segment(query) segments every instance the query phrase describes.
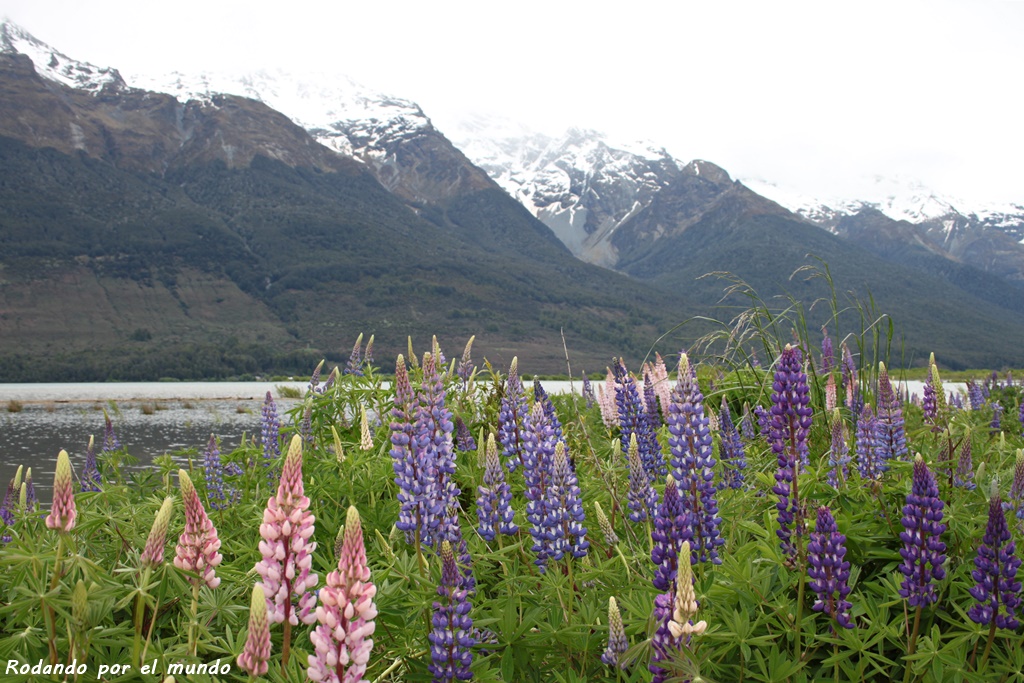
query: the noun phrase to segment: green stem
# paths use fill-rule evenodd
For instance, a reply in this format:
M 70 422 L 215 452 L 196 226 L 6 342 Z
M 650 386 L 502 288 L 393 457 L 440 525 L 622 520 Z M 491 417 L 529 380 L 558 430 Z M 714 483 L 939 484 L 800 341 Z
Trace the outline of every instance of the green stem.
M 199 582 L 195 581 L 193 585 L 191 619 L 189 627 L 189 651 L 193 657 L 197 655 L 198 639 L 198 614 L 199 592 Z
M 141 660 L 140 653 L 145 607 L 145 603 L 144 596 L 149 583 L 151 568 L 147 566 L 143 571 L 135 604 L 134 625 L 135 634 L 132 652 L 132 659 L 134 668 L 139 668 Z
M 978 671 L 984 670 L 990 655 L 996 632 L 996 620 L 994 614 L 990 625 L 990 629 L 986 647 L 982 656 L 982 659 L 977 670 Z
M 911 679 L 912 662 L 908 659 L 915 653 L 919 631 L 922 612 L 923 608 L 919 605 L 916 609 L 912 633 L 907 653 L 907 664 L 904 677 L 904 683 L 908 683 Z
M 803 571 L 802 562 L 800 568 L 798 587 L 796 617 L 794 625 L 794 657 L 797 662 L 801 661 L 802 657 L 801 646 L 801 626 L 805 586 L 805 572 Z
M 51 664 L 55 666 L 58 662 L 58 655 L 55 642 L 56 636 L 55 616 L 52 608 L 47 601 L 47 599 L 43 597 L 42 604 L 47 627 L 48 639 L 48 645 Z M 61 563 L 63 551 L 63 532 L 59 532 L 56 551 L 54 571 L 50 585 L 50 593 L 56 589 L 60 579 L 61 573 Z
M 838 657 L 838 642 L 834 642 L 833 653 L 836 660 L 834 667 L 834 677 L 835 683 L 839 683 L 840 679 L 840 669 Z
M 284 629 L 282 652 L 282 673 L 285 672 L 290 656 L 290 650 L 291 630 L 292 626 L 290 620 L 286 618 L 284 622 Z

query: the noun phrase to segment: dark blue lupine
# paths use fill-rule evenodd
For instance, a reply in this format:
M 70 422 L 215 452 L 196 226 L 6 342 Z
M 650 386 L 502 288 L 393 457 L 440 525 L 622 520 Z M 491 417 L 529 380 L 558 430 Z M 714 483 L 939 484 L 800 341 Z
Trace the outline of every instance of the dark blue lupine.
M 363 376 L 362 363 L 362 352 L 361 348 L 362 344 L 363 334 L 360 333 L 351 352 L 343 374 L 357 376 Z
M 523 448 L 524 436 L 529 418 L 529 410 L 525 393 L 522 383 L 517 371 L 517 360 L 515 356 L 510 365 L 508 376 L 506 380 L 504 393 L 501 399 L 498 420 L 499 429 L 498 434 L 498 440 L 502 447 L 502 454 L 506 459 L 507 468 L 512 473 L 520 463 Z
M 817 596 L 812 609 L 823 613 L 835 619 L 840 626 L 849 629 L 854 627 L 849 614 L 852 604 L 847 599 L 850 589 L 848 583 L 850 572 L 850 563 L 844 559 L 847 551 L 845 545 L 846 537 L 839 532 L 829 507 L 818 507 L 815 531 L 810 533 L 810 538 L 807 549 L 808 555 L 808 575 L 810 579 L 808 586 Z
M 557 440 L 563 440 L 563 434 L 562 426 L 558 418 L 552 401 L 539 380 L 534 380 L 534 401 L 541 404 L 543 407 L 545 417 L 553 429 Z
M 1022 562 L 1016 555 L 1016 548 L 1007 524 L 999 495 L 995 493 L 990 500 L 989 515 L 985 534 L 978 549 L 972 577 L 977 584 L 968 591 L 978 602 L 968 610 L 969 619 L 981 625 L 990 625 L 994 619 L 995 627 L 1016 630 L 1020 625 L 1015 613 L 1021 602 L 1021 582 L 1015 579 Z
M 464 452 L 471 452 L 477 450 L 477 445 L 475 439 L 465 423 L 460 416 L 455 416 L 455 428 L 456 436 L 455 441 L 457 450 Z
M 651 429 L 656 431 L 662 424 L 661 416 L 658 410 L 658 403 L 651 374 L 645 372 L 644 377 L 644 400 L 648 423 Z
M 753 426 L 753 419 L 749 405 L 750 404 L 744 401 L 743 412 L 739 428 L 742 438 L 748 443 L 757 437 Z
M 787 344 L 779 358 L 773 384 L 770 441 L 772 449 L 777 459 L 776 486 L 771 490 L 779 496 L 779 501 L 776 505 L 779 528 L 776 532 L 783 552 L 789 558 L 794 558 L 798 553 L 800 541 L 803 531 L 803 510 L 799 496 L 798 475 L 802 463 L 806 463 L 808 456 L 807 439 L 812 420 L 812 411 L 806 375 L 802 370 L 800 349 Z
M 640 458 L 636 435 L 632 433 L 627 453 L 627 457 L 629 464 L 629 486 L 627 507 L 631 510 L 628 517 L 633 523 L 639 523 L 655 515 L 658 502 L 658 495 L 651 482 Z
M 743 487 L 746 464 L 745 448 L 738 432 L 733 422 L 728 402 L 723 395 L 719 417 L 720 421 L 721 457 L 723 468 L 723 476 L 720 488 L 726 488 L 739 489 Z
M 657 439 L 656 428 L 651 422 L 646 405 L 639 393 L 634 377 L 628 373 L 623 360 L 619 359 L 614 365 L 616 384 L 616 401 L 620 430 L 620 443 L 624 454 L 628 453 L 630 435 L 635 434 L 640 458 L 651 483 L 661 479 L 667 474 L 668 470 Z
M 937 484 L 933 474 L 918 453 L 914 461 L 911 491 L 907 494 L 901 522 L 905 530 L 899 535 L 905 546 L 899 551 L 903 560 L 898 570 L 905 576 L 898 593 L 908 601 L 909 607 L 924 607 L 934 603 L 938 599 L 935 583 L 945 577 L 946 546 L 941 540 L 941 535 L 946 529 L 946 525 L 942 523 L 944 504 L 940 498 Z
M 228 505 L 229 496 L 225 493 L 223 481 L 224 470 L 215 436 L 211 434 L 205 450 L 203 463 L 208 503 L 212 509 L 225 509 Z
M 875 442 L 877 430 L 876 421 L 871 406 L 865 403 L 858 418 L 855 439 L 855 448 L 859 472 L 862 479 L 879 481 L 881 477 L 881 472 L 876 462 L 876 453 Z
M 879 363 L 879 370 L 875 441 L 876 457 L 876 465 L 881 472 L 888 471 L 889 461 L 895 459 L 904 459 L 909 453 L 907 445 L 901 401 L 894 391 L 884 363 Z
M 472 633 L 471 603 L 456 561 L 451 543 L 446 540 L 441 543 L 440 554 L 442 561 L 441 582 L 436 592 L 441 599 L 433 603 L 432 630 L 428 637 L 431 647 L 431 662 L 429 669 L 435 682 L 444 682 L 458 680 L 471 680 L 472 648 L 476 643 Z
M 557 561 L 567 554 L 577 558 L 585 557 L 590 545 L 586 539 L 587 529 L 583 524 L 586 519 L 581 500 L 582 496 L 574 469 L 571 467 L 564 441 L 556 441 L 552 472 L 552 484 L 548 494 L 551 500 L 549 525 L 558 524 L 561 528 L 561 533 L 557 535 L 552 551 L 551 558 Z
M 981 386 L 974 380 L 967 380 L 966 384 L 968 397 L 970 401 L 971 411 L 980 411 L 985 403 L 985 398 L 983 394 Z
M 102 479 L 98 467 L 95 450 L 95 441 L 93 436 L 90 436 L 87 448 L 85 463 L 81 476 L 81 488 L 83 492 L 88 491 L 99 492 L 101 489 Z
M 976 484 L 974 481 L 974 470 L 972 456 L 972 445 L 969 431 L 965 436 L 961 448 L 953 478 L 953 482 L 954 486 L 972 490 L 976 489 Z
M 668 625 L 673 616 L 674 606 L 674 593 L 670 591 L 657 595 L 654 600 L 653 615 L 654 623 L 658 625 L 651 642 L 652 648 L 652 660 L 648 667 L 649 671 L 653 674 L 652 683 L 666 683 L 671 672 L 662 667 L 659 663 L 670 659 L 673 653 L 679 652 L 682 646 L 682 639 L 675 636 L 671 633 Z
M 396 527 L 405 533 L 407 542 L 414 542 L 418 533 L 422 536 L 423 524 L 431 524 L 436 527 L 439 507 L 435 501 L 428 500 L 427 492 L 432 490 L 433 480 L 428 465 L 419 456 L 423 454 L 416 450 L 414 424 L 416 417 L 416 398 L 411 385 L 404 357 L 399 355 L 396 362 L 394 406 L 391 411 L 391 455 L 400 510 Z
M 938 402 L 936 398 L 936 393 L 930 372 L 924 383 L 922 405 L 924 419 L 927 424 L 934 425 L 936 422 L 938 410 Z
M 104 411 L 105 426 L 104 443 L 102 452 L 107 453 L 119 450 L 122 446 L 120 441 L 116 434 L 111 420 L 105 408 Z
M 756 405 L 753 410 L 758 426 L 758 433 L 765 437 L 766 439 L 770 439 L 771 421 L 771 413 L 769 409 L 767 409 L 760 405 Z
M 688 512 L 693 532 L 692 542 L 693 562 L 709 561 L 720 565 L 717 548 L 725 543 L 720 533 L 721 519 L 718 515 L 714 474 L 713 442 L 703 404 L 704 398 L 686 354 L 682 352 L 678 372 L 678 381 L 672 393 L 667 420 L 669 433 L 670 461 L 673 475 L 677 481 L 684 509 Z
M 14 525 L 15 521 L 14 510 L 18 504 L 18 499 L 20 492 L 15 490 L 15 484 L 20 476 L 20 467 L 19 472 L 9 483 L 4 497 L 0 505 L 0 520 L 6 528 Z M 0 543 L 6 544 L 12 540 L 11 534 L 5 528 L 0 538 Z
M 829 485 L 837 489 L 849 478 L 849 471 L 848 464 L 850 460 L 849 451 L 842 419 L 837 407 L 832 413 L 831 444 L 829 454 L 829 462 L 830 468 L 827 479 Z
M 680 497 L 675 479 L 669 474 L 667 478 L 665 492 L 653 518 L 651 559 L 655 566 L 653 585 L 657 590 L 669 592 L 674 584 L 678 567 L 678 550 L 682 542 L 692 540 L 692 532 L 689 516 Z
M 557 442 L 553 428 L 546 419 L 542 405 L 535 403 L 528 421 L 521 458 L 525 483 L 526 517 L 530 525 L 530 532 L 534 542 L 532 548 L 536 556 L 535 564 L 544 572 L 548 560 L 555 552 L 556 541 L 564 532 L 554 512 L 556 504 L 551 494 L 553 479 L 555 449 Z
M 417 397 L 416 418 L 413 431 L 413 456 L 420 464 L 420 474 L 423 485 L 424 514 L 421 518 L 421 541 L 430 547 L 435 544 L 434 531 L 439 524 L 443 529 L 446 522 L 437 515 L 448 517 L 458 511 L 460 490 L 454 481 L 455 461 L 452 439 L 454 427 L 452 414 L 445 405 L 446 394 L 436 361 L 436 354 L 425 353 L 422 364 L 423 375 L 422 387 Z
M 486 447 L 486 461 L 483 479 L 484 485 L 477 488 L 479 496 L 477 500 L 479 525 L 477 530 L 486 541 L 492 541 L 497 531 L 508 536 L 518 533 L 518 527 L 514 522 L 514 511 L 511 505 L 511 490 L 505 479 L 504 472 L 499 459 L 496 442 L 493 433 L 489 435 Z

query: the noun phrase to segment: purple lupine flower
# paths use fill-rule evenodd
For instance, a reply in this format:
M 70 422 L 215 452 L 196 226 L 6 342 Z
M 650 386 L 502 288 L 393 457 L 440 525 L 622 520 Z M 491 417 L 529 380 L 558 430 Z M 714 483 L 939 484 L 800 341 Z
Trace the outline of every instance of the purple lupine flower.
M 630 435 L 636 433 L 640 458 L 650 482 L 662 479 L 668 472 L 657 438 L 655 426 L 651 424 L 646 405 L 640 395 L 634 377 L 627 372 L 623 359 L 619 359 L 615 364 L 616 390 L 616 403 L 620 429 L 620 443 L 624 453 L 628 453 Z
M 58 455 L 53 488 L 53 504 L 50 514 L 45 517 L 46 528 L 55 529 L 65 532 L 69 532 L 75 527 L 77 512 L 72 485 L 72 469 L 69 457 L 65 450 L 61 450 Z
M 772 419 L 770 435 L 771 447 L 777 458 L 776 486 L 772 490 L 780 497 L 777 504 L 779 529 L 775 532 L 780 540 L 780 545 L 787 558 L 796 557 L 803 532 L 803 510 L 799 496 L 798 475 L 801 465 L 808 460 L 807 436 L 811 425 L 812 411 L 806 376 L 801 367 L 801 354 L 798 348 L 787 345 L 780 356 L 774 378 L 771 411 Z
M 102 450 L 103 453 L 108 453 L 122 449 L 122 445 L 116 434 L 111 420 L 105 408 L 103 410 L 105 425 L 104 442 Z
M 715 564 L 721 564 L 716 548 L 725 543 L 720 533 L 721 520 L 715 495 L 713 446 L 708 419 L 704 410 L 703 397 L 686 353 L 681 353 L 677 384 L 673 391 L 667 419 L 669 432 L 670 462 L 673 475 L 677 481 L 684 510 L 688 513 L 693 533 L 692 542 L 695 562 L 710 561 Z
M 469 680 L 473 677 L 470 668 L 473 656 L 471 648 L 476 644 L 472 634 L 472 619 L 469 615 L 471 608 L 467 590 L 461 587 L 462 582 L 451 544 L 446 540 L 441 542 L 442 574 L 437 593 L 441 600 L 433 602 L 432 630 L 428 637 L 431 644 L 431 662 L 429 669 L 436 682 L 460 680 Z
M 931 353 L 929 360 L 929 370 L 924 384 L 922 406 L 925 422 L 935 428 L 937 424 L 940 403 L 944 398 L 943 389 L 939 380 L 936 366 L 934 353 Z
M 303 442 L 311 448 L 315 446 L 312 425 L 312 419 L 313 403 L 312 398 L 308 397 L 305 402 L 302 420 L 300 424 L 299 433 L 302 438 Z
M 655 597 L 652 617 L 657 627 L 656 631 L 651 641 L 652 651 L 652 658 L 648 668 L 654 675 L 651 683 L 665 683 L 670 673 L 662 667 L 659 663 L 670 658 L 672 653 L 677 652 L 680 647 L 679 639 L 675 638 L 669 630 L 668 624 L 671 619 L 674 605 L 674 596 L 672 592 L 660 593 Z
M 34 512 L 38 504 L 37 498 L 33 481 L 32 473 L 32 469 L 30 466 L 26 471 L 25 482 L 24 482 L 26 490 L 26 499 L 25 510 L 29 512 Z
M 882 478 L 882 472 L 874 459 L 874 437 L 878 431 L 878 427 L 874 422 L 874 416 L 869 405 L 865 403 L 862 411 L 857 419 L 857 433 L 855 438 L 857 457 L 857 467 L 860 472 L 860 478 L 878 481 Z
M 1017 519 L 1024 521 L 1024 449 L 1018 449 L 1016 452 L 1014 475 L 1009 494 L 1009 504 L 1015 507 Z
M 739 431 L 744 441 L 748 442 L 748 443 L 756 438 L 756 436 L 753 425 L 753 417 L 750 408 L 749 403 L 744 402 L 743 409 L 743 413 L 739 425 Z
M 607 645 L 600 659 L 603 663 L 612 668 L 625 668 L 626 664 L 622 657 L 628 649 L 628 641 L 625 633 L 621 615 L 614 597 L 609 597 L 608 623 L 609 631 Z
M 662 663 L 673 659 L 680 650 L 689 644 L 692 635 L 699 635 L 706 630 L 708 624 L 704 621 L 692 623 L 699 607 L 693 586 L 694 577 L 689 560 L 692 554 L 689 543 L 684 540 L 679 549 L 679 567 L 672 590 L 655 597 L 653 618 L 658 626 L 652 641 L 652 658 L 648 669 L 654 675 L 651 683 L 665 683 L 673 672 L 663 667 Z
M 845 342 L 842 342 L 842 370 L 843 382 L 845 393 L 845 403 L 847 407 L 853 415 L 860 415 L 864 403 L 861 394 L 857 374 L 857 369 L 854 361 L 853 356 Z
M 204 584 L 212 589 L 220 585 L 221 579 L 215 575 L 215 568 L 222 562 L 222 555 L 218 552 L 221 545 L 217 531 L 204 509 L 196 489 L 185 471 L 179 468 L 178 475 L 186 516 L 186 523 L 177 543 L 174 564 L 178 569 L 198 575 L 196 578 L 189 577 L 189 581 L 196 585 Z
M 1020 626 L 1015 612 L 1021 603 L 1021 582 L 1016 580 L 1016 574 L 1022 562 L 1016 555 L 1016 547 L 1007 524 L 999 495 L 995 492 L 991 498 L 986 532 L 978 549 L 972 577 L 977 584 L 968 591 L 978 602 L 968 610 L 969 619 L 981 625 L 989 625 L 994 618 L 996 627 L 1015 630 Z M 1001 604 L 1005 612 L 1000 609 Z
M 375 335 L 372 334 L 366 345 L 362 362 L 363 366 L 367 368 L 372 368 L 374 360 L 374 347 Z
M 644 401 L 648 423 L 653 430 L 657 430 L 661 426 L 662 422 L 661 416 L 658 410 L 657 397 L 655 391 L 651 373 L 645 371 L 644 376 Z
M 970 403 L 971 411 L 980 411 L 986 402 L 980 385 L 975 380 L 971 379 L 966 381 L 967 392 Z
M 453 507 L 448 510 L 442 521 L 442 525 L 437 536 L 435 548 L 443 541 L 449 541 L 456 555 L 457 564 L 461 571 L 461 588 L 465 589 L 471 597 L 475 595 L 476 581 L 472 569 L 472 559 L 470 554 L 459 523 L 458 509 Z
M 318 395 L 323 394 L 324 390 L 320 385 L 320 376 L 326 361 L 322 359 L 315 368 L 311 375 L 307 389 L 307 395 Z
M 524 446 L 524 437 L 529 419 L 529 412 L 525 392 L 517 370 L 517 357 L 514 357 L 510 365 L 509 371 L 505 384 L 505 390 L 501 400 L 498 421 L 499 426 L 498 439 L 502 447 L 502 455 L 507 459 L 506 463 L 509 471 L 513 472 L 520 463 L 522 451 Z
M 363 681 L 373 644 L 371 636 L 375 630 L 376 606 L 373 602 L 377 589 L 372 580 L 366 557 L 365 547 L 359 514 L 354 506 L 349 506 L 342 532 L 343 536 L 337 569 L 329 573 L 324 586 L 319 592 L 320 605 L 316 607 L 317 627 L 309 634 L 315 653 L 308 656 L 308 678 L 319 683 L 357 683 Z
M 847 550 L 845 546 L 846 536 L 838 532 L 835 521 L 829 508 L 824 506 L 818 508 L 815 532 L 810 532 L 810 539 L 808 545 L 808 565 L 809 587 L 818 597 L 811 608 L 815 611 L 823 612 L 834 619 L 841 626 L 848 629 L 854 628 L 849 612 L 853 604 L 847 600 L 850 589 L 848 582 L 850 571 L 850 562 L 844 560 Z
M 362 363 L 362 353 L 361 348 L 362 344 L 363 334 L 360 333 L 351 352 L 343 374 L 348 375 L 363 376 L 363 372 L 361 367 Z
M 6 528 L 15 525 L 14 507 L 18 504 L 15 499 L 17 495 L 16 491 L 15 482 L 18 478 L 17 473 L 15 478 L 9 483 L 4 497 L 0 506 L 0 520 Z M 0 543 L 6 544 L 12 540 L 12 536 L 6 532 L 0 538 Z M 17 488 L 20 488 L 20 484 Z
M 938 487 L 934 476 L 919 454 L 915 457 L 911 490 L 907 495 L 901 522 L 906 530 L 899 535 L 905 546 L 899 551 L 903 561 L 898 569 L 905 577 L 899 590 L 900 595 L 907 600 L 910 607 L 927 606 L 938 600 L 935 582 L 945 578 L 945 545 L 940 539 L 947 526 L 942 523 L 944 503 L 939 497 Z
M 547 560 L 555 554 L 556 541 L 563 532 L 559 519 L 555 517 L 555 501 L 552 497 L 553 476 L 556 440 L 552 426 L 546 419 L 542 405 L 536 402 L 533 407 L 524 437 L 522 456 L 523 473 L 526 486 L 524 494 L 527 500 L 526 515 L 534 542 L 532 549 L 537 555 L 535 563 L 543 573 Z
M 1004 409 L 999 401 L 992 402 L 993 416 L 990 425 L 990 429 L 995 433 L 1001 432 L 1001 421 Z
M 848 464 L 850 460 L 844 425 L 837 407 L 832 413 L 831 444 L 829 455 L 829 462 L 830 468 L 827 478 L 829 485 L 837 489 L 849 478 Z
M 904 459 L 908 453 L 901 402 L 899 398 L 893 390 L 885 364 L 880 362 L 879 369 L 875 441 L 876 457 L 876 464 L 880 472 L 888 471 L 888 461 L 895 459 Z
M 228 501 L 234 497 L 234 492 L 229 496 L 225 494 L 223 480 L 224 468 L 220 457 L 220 453 L 215 436 L 211 433 L 204 455 L 204 474 L 207 497 L 211 508 L 216 510 L 225 509 L 228 505 Z
M 1022 429 L 1022 435 L 1024 435 L 1024 400 L 1022 400 L 1020 406 L 1018 420 Z
M 102 481 L 97 462 L 95 450 L 95 442 L 94 437 L 90 435 L 86 453 L 85 465 L 81 477 L 81 489 L 83 492 L 88 491 L 99 492 Z
M 261 443 L 264 459 L 263 465 L 268 468 L 280 455 L 280 445 L 279 441 L 280 425 L 276 403 L 270 391 L 267 391 L 261 414 Z
M 693 536 L 689 515 L 683 506 L 674 477 L 670 473 L 666 480 L 665 492 L 653 518 L 651 559 L 655 566 L 653 586 L 660 591 L 669 591 L 674 583 L 678 566 L 678 549 L 683 541 L 690 541 Z
M 723 395 L 720 414 L 721 434 L 721 459 L 723 467 L 723 476 L 720 488 L 728 487 L 734 489 L 739 489 L 743 487 L 746 464 L 745 448 L 738 432 L 733 422 L 727 399 Z
M 475 365 L 472 360 L 471 355 L 472 345 L 475 339 L 475 335 L 470 337 L 466 345 L 462 356 L 456 370 L 456 374 L 463 382 L 463 386 L 467 387 L 470 379 L 475 369 Z
M 261 578 L 260 585 L 266 594 L 268 618 L 272 624 L 287 621 L 293 625 L 300 623 L 311 624 L 316 620 L 315 608 L 316 596 L 313 590 L 319 581 L 317 575 L 310 572 L 313 552 L 317 544 L 311 540 L 314 530 L 315 517 L 309 511 L 310 502 L 304 491 L 302 476 L 302 438 L 294 434 L 284 463 L 276 495 L 269 498 L 260 527 L 261 540 L 259 547 L 262 557 L 255 567 Z M 293 596 L 299 598 L 297 607 L 292 603 Z
M 400 510 L 396 528 L 405 532 L 407 541 L 412 543 L 417 530 L 421 530 L 421 523 L 427 515 L 428 509 L 434 502 L 425 500 L 426 489 L 430 482 L 428 465 L 420 461 L 414 442 L 415 395 L 411 386 L 404 357 L 400 353 L 396 360 L 394 405 L 391 411 L 391 455 Z
M 493 432 L 488 437 L 486 448 L 486 462 L 483 480 L 485 485 L 478 487 L 479 496 L 477 500 L 479 525 L 478 530 L 481 536 L 488 542 L 493 540 L 497 531 L 508 536 L 518 533 L 518 527 L 514 522 L 514 511 L 511 505 L 511 489 L 505 478 L 498 454 L 497 446 Z
M 822 365 L 821 372 L 826 375 L 831 371 L 835 363 L 833 343 L 826 327 L 822 327 L 822 332 L 823 336 L 821 345 Z
M 596 400 L 593 388 L 588 376 L 584 372 L 582 379 L 582 394 L 585 400 L 586 406 L 588 409 L 592 408 Z
M 972 458 L 972 445 L 969 431 L 964 438 L 953 479 L 954 486 L 960 487 L 969 490 L 973 490 L 977 487 L 974 481 L 974 470 Z
M 586 556 L 590 543 L 586 539 L 587 527 L 583 526 L 585 515 L 581 500 L 581 493 L 575 471 L 571 466 L 564 441 L 557 441 L 553 461 L 550 495 L 552 502 L 550 513 L 553 521 L 561 526 L 561 533 L 556 537 L 551 558 L 557 561 L 565 554 L 570 554 L 577 559 Z
M 756 369 L 762 367 L 761 363 L 757 354 L 756 349 L 752 349 L 749 358 L 749 363 L 752 368 Z
M 563 439 L 563 432 L 561 423 L 558 418 L 552 401 L 539 380 L 535 380 L 533 385 L 534 387 L 534 400 L 543 406 L 545 417 L 549 422 L 553 429 L 557 440 Z
M 766 439 L 770 438 L 771 422 L 771 412 L 760 405 L 755 405 L 754 409 L 754 413 L 758 427 L 758 433 L 765 437 Z
M 455 429 L 456 435 L 455 442 L 457 450 L 464 452 L 471 452 L 477 450 L 477 445 L 475 439 L 462 418 L 459 416 L 455 416 Z
M 628 517 L 632 522 L 637 523 L 644 521 L 649 517 L 654 517 L 658 501 L 658 495 L 651 483 L 639 455 L 639 450 L 635 434 L 630 436 L 627 459 L 629 463 L 629 482 L 628 501 L 627 505 L 630 510 Z
M 422 366 L 423 376 L 421 390 L 418 395 L 413 444 L 414 455 L 421 463 L 420 473 L 424 483 L 425 516 L 421 520 L 421 541 L 430 546 L 434 545 L 434 528 L 445 525 L 445 520 L 437 518 L 438 514 L 447 516 L 460 509 L 458 499 L 461 492 L 454 480 L 455 466 L 455 457 L 452 438 L 454 427 L 452 414 L 445 404 L 446 392 L 436 362 L 438 358 L 436 354 L 426 353 L 423 358 Z

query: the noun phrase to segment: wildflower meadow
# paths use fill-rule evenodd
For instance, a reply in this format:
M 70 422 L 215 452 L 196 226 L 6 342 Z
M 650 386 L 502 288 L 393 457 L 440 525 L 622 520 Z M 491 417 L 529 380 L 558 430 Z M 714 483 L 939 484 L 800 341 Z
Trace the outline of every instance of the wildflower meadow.
M 346 367 L 315 370 L 302 403 L 284 414 L 271 393 L 242 446 L 223 454 L 212 437 L 201 458 L 161 457 L 154 467 L 127 477 L 117 469 L 125 452 L 108 417 L 102 453 L 88 443 L 87 471 L 74 472 L 65 452 L 54 471 L 14 477 L 0 508 L 0 665 L 3 681 L 229 681 L 316 682 L 457 681 L 1024 681 L 1021 566 L 1024 517 L 1024 387 L 1010 375 L 978 378 L 963 395 L 945 389 L 934 357 L 922 396 L 907 396 L 896 372 L 858 336 L 836 337 L 796 327 L 733 341 L 727 352 L 654 354 L 641 365 L 610 358 L 602 378 L 577 376 L 575 393 L 550 394 L 515 361 L 501 369 L 473 359 L 472 340 L 450 360 L 437 342 L 378 363 L 358 341 Z M 53 505 L 36 502 L 31 477 L 54 477 Z

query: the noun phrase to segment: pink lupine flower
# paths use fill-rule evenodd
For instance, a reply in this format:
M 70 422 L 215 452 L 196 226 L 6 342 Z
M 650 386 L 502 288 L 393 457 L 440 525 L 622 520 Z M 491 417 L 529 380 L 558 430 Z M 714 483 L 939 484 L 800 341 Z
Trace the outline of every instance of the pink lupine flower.
M 271 646 L 269 623 L 267 616 L 267 601 L 260 583 L 253 586 L 248 627 L 248 633 L 244 648 L 237 660 L 238 667 L 253 677 L 261 676 L 267 673 Z
M 156 516 L 150 532 L 143 552 L 141 556 L 140 564 L 143 569 L 156 567 L 163 563 L 166 536 L 170 520 L 173 513 L 173 498 L 167 496 Z
M 316 653 L 308 657 L 309 667 L 306 675 L 313 681 L 328 683 L 363 683 L 373 641 L 369 636 L 374 633 L 377 610 L 373 600 L 377 588 L 370 580 L 359 514 L 354 506 L 350 506 L 347 513 L 337 571 L 331 572 L 319 594 L 320 604 L 315 610 L 319 624 L 310 635 Z
M 222 562 L 222 556 L 218 551 L 221 545 L 216 529 L 208 517 L 197 492 L 187 473 L 179 468 L 178 477 L 185 509 L 186 523 L 177 545 L 174 565 L 179 569 L 199 575 L 198 582 L 204 583 L 210 588 L 216 588 L 220 583 L 220 578 L 215 576 L 215 568 Z M 197 580 L 190 578 L 193 583 Z
M 53 489 L 53 504 L 50 514 L 44 519 L 47 528 L 69 532 L 74 528 L 77 514 L 72 486 L 72 467 L 66 450 L 61 450 L 58 456 Z
M 310 500 L 304 494 L 302 475 L 302 437 L 296 434 L 292 439 L 282 470 L 277 494 L 268 500 L 260 530 L 263 539 L 259 545 L 263 559 L 257 563 L 255 568 L 262 578 L 260 585 L 266 594 L 269 623 L 286 622 L 296 626 L 300 620 L 305 624 L 312 624 L 316 619 L 315 611 L 316 597 L 312 591 L 318 583 L 318 576 L 309 572 L 316 543 L 310 540 L 314 532 L 315 517 L 309 510 Z M 297 611 L 292 602 L 292 596 L 299 597 Z

